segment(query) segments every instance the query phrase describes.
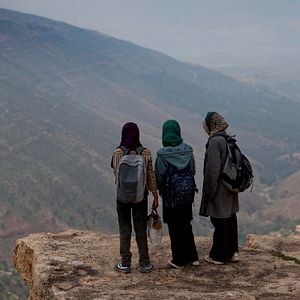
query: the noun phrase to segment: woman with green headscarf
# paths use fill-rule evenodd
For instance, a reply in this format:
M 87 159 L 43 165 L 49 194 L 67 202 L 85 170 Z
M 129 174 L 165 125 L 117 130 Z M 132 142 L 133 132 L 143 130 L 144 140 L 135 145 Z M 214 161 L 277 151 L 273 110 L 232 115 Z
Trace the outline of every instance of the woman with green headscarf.
M 175 268 L 182 268 L 189 264 L 196 266 L 199 265 L 199 262 L 192 229 L 191 221 L 193 217 L 192 210 L 192 201 L 180 207 L 171 204 L 167 200 L 164 192 L 167 180 L 171 170 L 178 170 L 179 173 L 184 174 L 192 174 L 192 179 L 195 174 L 195 164 L 192 147 L 184 142 L 181 136 L 181 131 L 179 123 L 174 120 L 169 120 L 164 122 L 162 130 L 162 141 L 163 147 L 157 153 L 157 157 L 155 163 L 155 171 L 158 188 L 163 201 L 163 220 L 168 226 L 169 233 L 171 244 L 172 258 L 169 262 L 170 265 Z M 192 193 L 193 197 L 196 189 L 194 184 Z

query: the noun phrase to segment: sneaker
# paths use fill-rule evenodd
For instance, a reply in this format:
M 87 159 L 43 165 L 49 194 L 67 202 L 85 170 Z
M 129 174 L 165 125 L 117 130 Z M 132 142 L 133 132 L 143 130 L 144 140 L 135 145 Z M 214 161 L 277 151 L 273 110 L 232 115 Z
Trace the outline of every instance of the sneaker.
M 175 264 L 175 263 L 172 262 L 172 260 L 169 260 L 168 262 L 173 268 L 180 269 L 184 268 L 184 266 L 180 266 Z
M 210 263 L 218 265 L 222 265 L 226 263 L 223 262 L 214 260 L 210 257 L 208 256 L 210 255 L 205 255 L 204 257 L 205 261 L 209 262 Z
M 197 260 L 192 262 L 191 261 L 190 265 L 195 266 L 199 266 L 200 264 L 199 260 Z
M 149 263 L 148 264 L 144 264 L 140 265 L 139 271 L 142 273 L 146 273 L 151 272 L 152 268 L 153 270 L 153 265 Z
M 125 273 L 131 273 L 131 266 L 126 266 L 121 264 L 123 263 L 119 263 L 114 266 L 114 270 Z
M 239 256 L 238 252 L 235 252 L 231 258 L 230 257 L 229 262 L 239 262 L 240 258 L 239 260 Z

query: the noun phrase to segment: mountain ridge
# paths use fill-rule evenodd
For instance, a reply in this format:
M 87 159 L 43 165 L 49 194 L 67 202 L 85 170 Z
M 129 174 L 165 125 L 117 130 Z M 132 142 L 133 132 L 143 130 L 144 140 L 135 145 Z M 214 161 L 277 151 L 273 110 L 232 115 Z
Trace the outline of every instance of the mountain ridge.
M 296 126 L 290 122 L 297 122 L 293 116 L 300 111 L 300 106 L 284 98 L 286 107 L 281 109 L 283 98 L 277 98 L 271 94 L 264 94 L 231 78 L 203 67 L 183 63 L 157 52 L 92 31 L 78 28 L 51 20 L 0 9 L 0 22 L 7 21 L 22 27 L 23 38 L 19 41 L 7 28 L 1 31 L 2 48 L 1 65 L 3 71 L 0 78 L 2 108 L 4 112 L 0 121 L 3 126 L 1 138 L 2 158 L 11 153 L 21 155 L 23 162 L 27 160 L 38 166 L 36 170 L 32 167 L 30 172 L 39 172 L 45 167 L 47 180 L 51 178 L 67 178 L 64 173 L 71 174 L 70 180 L 75 181 L 76 187 L 80 188 L 74 172 L 80 168 L 82 173 L 95 172 L 94 176 L 105 183 L 102 188 L 107 190 L 106 195 L 111 194 L 112 186 L 109 182 L 109 169 L 99 167 L 108 165 L 109 157 L 113 147 L 118 143 L 121 124 L 128 120 L 140 121 L 143 133 L 148 140 L 150 149 L 158 149 L 160 145 L 160 125 L 167 118 L 178 118 L 182 124 L 184 135 L 189 142 L 199 140 L 203 146 L 206 138 L 197 119 L 211 108 L 219 111 L 232 121 L 232 128 L 236 131 L 241 145 L 255 162 L 256 178 L 270 184 L 300 168 L 300 161 L 297 157 L 291 160 L 289 156 L 282 158 L 288 148 L 292 156 L 300 148 Z M 196 154 L 201 169 L 203 153 Z M 272 122 L 278 122 L 276 133 L 272 135 L 273 129 Z M 263 116 L 252 122 L 256 114 L 266 116 L 266 121 Z M 86 181 L 89 191 L 94 189 Z M 235 104 L 244 95 L 240 105 Z M 256 98 L 255 102 L 248 101 L 251 97 Z M 260 125 L 267 129 L 258 131 Z M 277 120 L 280 116 L 283 120 Z
M 203 67 L 183 63 L 157 52 L 92 31 L 78 28 L 61 22 L 0 9 L 0 22 L 7 21 L 22 28 L 23 37 L 20 42 L 7 28 L 1 31 L 1 67 L 3 71 L 0 78 L 1 96 L 1 105 L 4 112 L 0 121 L 2 126 L 1 139 L 2 156 L 12 163 L 14 157 L 18 159 L 25 176 L 26 172 L 32 177 L 31 183 L 27 177 L 28 187 L 37 182 L 51 194 L 54 188 L 60 190 L 59 194 L 50 196 L 56 198 L 60 195 L 71 193 L 64 186 L 75 186 L 77 190 L 76 204 L 83 195 L 82 185 L 95 200 L 104 196 L 103 202 L 108 201 L 111 205 L 112 179 L 109 173 L 109 155 L 119 139 L 120 126 L 128 120 L 141 121 L 142 134 L 149 140 L 149 149 L 158 149 L 160 145 L 160 125 L 166 118 L 178 118 L 182 124 L 184 137 L 196 148 L 195 141 L 199 140 L 203 147 L 206 138 L 200 127 L 199 118 L 210 108 L 218 110 L 230 120 L 243 148 L 255 162 L 256 179 L 264 181 L 268 184 L 294 172 L 300 167 L 300 159 L 281 158 L 288 148 L 292 152 L 300 148 L 295 142 L 297 135 L 293 135 L 291 124 L 280 121 L 284 126 L 271 136 L 273 126 L 266 127 L 268 123 L 277 122 L 276 116 L 296 122 L 292 116 L 300 111 L 300 107 L 285 98 L 287 109 L 274 110 L 282 99 L 271 95 L 265 95 L 231 78 Z M 92 178 L 98 178 L 98 182 L 104 182 L 101 192 L 88 181 L 94 182 Z M 255 124 L 253 121 L 255 114 L 266 114 L 271 121 L 266 121 L 261 116 Z M 19 177 L 20 194 L 28 193 L 22 179 Z M 201 170 L 203 153 L 195 151 L 196 157 Z M 265 109 L 258 109 L 259 100 L 262 107 L 270 104 L 270 113 Z M 259 123 L 269 129 L 257 131 Z M 241 99 L 241 105 L 234 105 L 245 93 L 245 99 Z M 13 178 L 9 184 L 15 184 L 17 180 Z M 78 176 L 85 173 L 88 180 L 84 183 L 85 176 Z M 47 193 L 41 193 L 42 198 L 47 198 Z M 36 206 L 42 199 L 35 199 Z M 41 184 L 40 179 L 45 177 L 45 182 Z M 30 164 L 28 169 L 24 168 L 24 164 Z M 248 101 L 253 96 L 256 102 Z M 66 184 L 61 185 L 61 180 L 65 180 Z M 230 88 L 234 92 L 230 98 Z M 70 198 L 66 203 L 72 203 Z

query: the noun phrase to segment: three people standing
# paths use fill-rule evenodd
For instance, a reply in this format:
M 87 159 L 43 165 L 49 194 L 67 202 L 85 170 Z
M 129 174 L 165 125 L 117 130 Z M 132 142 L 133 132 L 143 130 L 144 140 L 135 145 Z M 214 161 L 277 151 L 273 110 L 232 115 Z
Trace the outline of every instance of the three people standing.
M 163 221 L 167 224 L 170 238 L 172 257 L 168 263 L 175 268 L 182 268 L 188 264 L 199 265 L 199 260 L 194 238 L 191 222 L 193 218 L 192 201 L 183 207 L 171 207 L 164 198 L 163 190 L 166 183 L 166 175 L 170 167 L 179 170 L 186 170 L 194 176 L 196 172 L 194 156 L 192 147 L 182 141 L 180 124 L 174 120 L 169 120 L 163 123 L 162 132 L 162 142 L 163 146 L 157 153 L 155 164 L 155 174 L 152 165 L 151 152 L 142 146 L 139 139 L 139 130 L 136 124 L 132 122 L 126 123 L 122 129 L 122 135 L 120 144 L 113 153 L 111 165 L 116 176 L 121 157 L 127 154 L 140 154 L 144 158 L 146 166 L 147 184 L 143 201 L 136 203 L 130 204 L 117 201 L 117 208 L 120 238 L 120 253 L 122 261 L 114 266 L 115 270 L 127 273 L 131 273 L 131 257 L 130 246 L 132 226 L 131 221 L 131 213 L 133 221 L 139 253 L 140 272 L 145 273 L 151 271 L 153 267 L 149 259 L 147 239 L 147 216 L 148 206 L 147 199 L 148 191 L 152 192 L 153 196 L 152 208 L 158 208 L 158 202 L 157 187 L 162 198 L 163 214 Z M 239 209 L 238 194 L 230 191 L 222 184 L 219 176 L 226 157 L 226 140 L 223 136 L 228 125 L 222 116 L 216 112 L 208 112 L 202 124 L 209 137 L 206 146 L 203 175 L 204 175 L 200 211 L 201 216 L 209 216 L 214 227 L 213 242 L 209 255 L 205 256 L 205 260 L 210 263 L 219 264 L 238 261 L 238 234 L 236 213 Z

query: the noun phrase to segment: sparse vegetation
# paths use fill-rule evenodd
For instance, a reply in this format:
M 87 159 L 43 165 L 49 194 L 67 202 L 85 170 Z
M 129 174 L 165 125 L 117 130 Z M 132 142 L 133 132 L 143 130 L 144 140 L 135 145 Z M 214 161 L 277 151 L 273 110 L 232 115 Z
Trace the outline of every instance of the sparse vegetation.
M 287 261 L 292 261 L 296 263 L 296 264 L 300 264 L 300 260 L 294 257 L 287 255 L 286 255 L 283 253 L 279 251 L 272 251 L 272 253 L 271 251 L 272 255 L 280 258 Z

